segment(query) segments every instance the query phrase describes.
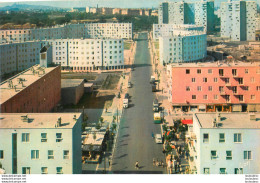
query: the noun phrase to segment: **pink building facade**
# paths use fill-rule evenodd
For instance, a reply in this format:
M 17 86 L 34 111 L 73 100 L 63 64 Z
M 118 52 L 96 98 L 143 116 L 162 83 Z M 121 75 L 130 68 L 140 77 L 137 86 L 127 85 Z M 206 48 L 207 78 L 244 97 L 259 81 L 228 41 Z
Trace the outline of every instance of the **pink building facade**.
M 217 110 L 220 111 L 235 111 L 239 112 L 242 111 L 246 112 L 247 111 L 251 112 L 260 111 L 260 70 L 259 63 L 247 63 L 237 62 L 235 63 L 199 63 L 175 64 L 169 65 L 167 70 L 169 78 L 168 85 L 169 83 L 169 91 L 170 97 L 173 107 L 180 107 L 185 111 L 203 111 L 212 112 Z

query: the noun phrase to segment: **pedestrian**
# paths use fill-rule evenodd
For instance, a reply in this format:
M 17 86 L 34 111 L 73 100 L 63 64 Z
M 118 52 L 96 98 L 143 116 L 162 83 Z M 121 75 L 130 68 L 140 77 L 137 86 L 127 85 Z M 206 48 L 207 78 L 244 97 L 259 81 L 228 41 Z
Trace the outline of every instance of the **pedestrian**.
M 161 166 L 164 167 L 164 164 L 162 160 L 161 162 Z
M 174 158 L 173 163 L 173 164 L 175 172 L 176 174 L 177 169 L 176 160 Z
M 157 158 L 156 162 L 156 166 L 159 166 L 159 162 Z
M 190 173 L 189 172 L 189 169 L 187 165 L 186 167 L 186 174 Z
M 136 161 L 135 166 L 136 169 L 139 169 L 139 163 L 140 162 Z
M 153 166 L 157 165 L 156 164 L 155 158 L 153 158 Z
M 151 135 L 153 139 L 154 137 L 154 133 L 152 131 Z

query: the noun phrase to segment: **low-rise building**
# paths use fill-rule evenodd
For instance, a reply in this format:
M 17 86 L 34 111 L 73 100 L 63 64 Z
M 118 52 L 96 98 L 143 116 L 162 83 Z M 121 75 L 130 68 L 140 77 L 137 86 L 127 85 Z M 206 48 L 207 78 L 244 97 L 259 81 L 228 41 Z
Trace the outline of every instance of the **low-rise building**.
M 236 112 L 247 111 L 251 112 L 260 111 L 260 68 L 259 63 L 231 62 L 212 62 L 208 63 L 181 63 L 168 65 L 167 73 L 169 77 L 168 88 L 170 102 L 171 101 L 174 108 L 181 107 L 183 111 L 202 111 L 213 112 L 217 110 L 220 111 L 232 111 Z
M 55 67 L 46 68 L 36 65 L 8 79 L 0 84 L 0 104 L 2 113 L 18 113 L 49 112 L 53 110 L 57 105 L 60 101 L 61 95 L 61 72 L 59 66 Z
M 82 152 L 81 149 L 81 129 L 82 117 L 81 113 L 16 113 L 14 114 L 0 113 L 0 161 L 7 174 L 79 174 L 82 172 L 81 157 Z
M 191 131 L 189 131 L 188 145 L 190 153 L 189 161 L 190 167 L 193 173 L 204 174 L 259 174 L 260 170 L 259 160 L 260 158 L 260 150 L 259 146 L 260 140 L 260 124 L 259 120 L 260 116 L 259 114 L 242 113 L 195 113 L 193 116 L 193 127 Z
M 61 101 L 63 105 L 69 104 L 73 104 L 76 105 L 79 101 L 83 95 L 84 93 L 84 80 L 82 79 L 62 79 L 61 82 Z

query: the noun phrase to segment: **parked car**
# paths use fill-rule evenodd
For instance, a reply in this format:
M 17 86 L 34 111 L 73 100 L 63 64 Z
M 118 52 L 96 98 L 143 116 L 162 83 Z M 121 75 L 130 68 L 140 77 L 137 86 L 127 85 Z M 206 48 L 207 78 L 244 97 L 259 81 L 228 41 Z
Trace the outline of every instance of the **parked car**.
M 128 82 L 128 86 L 126 87 L 131 88 L 132 85 L 131 82 Z
M 127 99 L 129 99 L 129 95 L 130 94 L 126 93 L 124 98 Z
M 162 136 L 161 134 L 156 134 L 155 137 L 155 142 L 158 144 L 162 144 L 163 143 Z

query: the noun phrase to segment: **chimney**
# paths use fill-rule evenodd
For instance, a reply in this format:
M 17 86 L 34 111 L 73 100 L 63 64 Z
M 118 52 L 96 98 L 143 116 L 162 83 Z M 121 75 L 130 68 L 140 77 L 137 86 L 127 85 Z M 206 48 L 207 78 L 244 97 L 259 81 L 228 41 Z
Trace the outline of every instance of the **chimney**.
M 221 116 L 219 112 L 217 111 L 216 115 L 216 119 L 215 117 L 217 123 L 219 123 L 221 120 Z
M 61 117 L 59 118 L 58 119 L 56 127 L 60 127 L 61 125 Z
M 29 120 L 28 115 L 24 115 L 26 116 L 21 116 L 21 120 L 24 122 L 29 122 Z

